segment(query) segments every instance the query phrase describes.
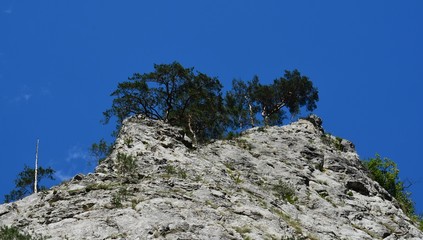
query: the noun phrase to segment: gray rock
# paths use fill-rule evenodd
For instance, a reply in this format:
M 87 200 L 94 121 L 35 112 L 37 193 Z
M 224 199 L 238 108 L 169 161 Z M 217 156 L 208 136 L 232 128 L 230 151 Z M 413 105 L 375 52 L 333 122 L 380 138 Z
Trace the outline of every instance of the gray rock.
M 34 194 L 14 203 L 0 205 L 0 224 L 19 227 L 28 233 L 39 234 L 56 239 L 370 239 L 423 239 L 423 234 L 398 207 L 398 203 L 388 193 L 369 177 L 362 165 L 351 142 L 337 139 L 324 133 L 321 119 L 314 115 L 282 127 L 255 128 L 245 131 L 238 139 L 225 141 L 219 140 L 205 146 L 194 146 L 181 130 L 159 121 L 155 121 L 139 116 L 125 119 L 112 153 L 96 169 L 95 174 L 77 175 L 70 181 L 54 187 L 48 191 Z M 122 156 L 133 161 L 130 168 L 122 168 Z

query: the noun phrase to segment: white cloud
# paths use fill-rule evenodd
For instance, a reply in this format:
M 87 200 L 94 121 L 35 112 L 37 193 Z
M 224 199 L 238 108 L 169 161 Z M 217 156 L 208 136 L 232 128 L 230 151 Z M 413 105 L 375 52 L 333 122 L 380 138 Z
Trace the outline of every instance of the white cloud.
M 63 164 L 67 167 L 61 167 L 61 170 L 56 170 L 55 174 L 55 178 L 61 181 L 65 181 L 71 179 L 76 173 L 80 172 L 84 172 L 83 166 L 88 164 L 85 163 L 89 161 L 89 156 L 88 152 L 77 145 L 73 145 L 75 146 L 70 147 L 67 151 L 65 159 L 66 164 Z
M 22 93 L 12 99 L 11 102 L 18 103 L 23 102 L 27 102 L 32 98 L 32 94 L 28 93 Z
M 63 173 L 63 172 L 59 170 L 57 171 L 56 171 L 54 175 L 56 176 L 54 177 L 61 181 L 65 181 L 70 179 L 73 177 L 69 175 Z
M 32 98 L 37 97 L 43 97 L 50 96 L 51 94 L 51 90 L 47 87 L 40 87 L 38 90 L 34 91 L 33 90 L 33 89 L 26 85 L 23 85 L 17 94 L 17 95 L 14 96 L 9 98 L 9 102 L 14 103 L 16 103 L 29 102 Z M 0 80 L 2 77 L 0 73 L 0 75 Z
M 24 84 L 26 83 L 15 86 L 15 91 L 12 91 L 7 93 L 2 96 L 4 101 L 8 102 L 10 104 L 18 104 L 27 103 L 36 99 L 39 100 L 44 98 L 48 98 L 52 97 L 52 91 L 49 83 L 43 85 L 39 84 L 36 85 L 32 83 L 31 86 Z M 5 78 L 5 75 L 4 77 L 0 71 L 0 79 Z M 1 58 L 1 54 L 0 52 L 0 56 Z
M 15 0 L 12 0 L 8 8 L 9 9 L 4 10 L 3 12 L 7 14 L 11 14 L 13 12 L 13 8 Z
M 30 94 L 23 94 L 22 97 L 25 101 L 27 101 L 33 96 Z
M 77 160 L 88 160 L 89 158 L 89 154 L 84 150 L 77 146 L 73 146 L 68 150 L 68 154 L 66 158 L 66 161 L 69 162 Z
M 41 87 L 40 90 L 40 92 L 42 96 L 46 96 L 51 95 L 51 90 L 49 88 L 45 87 Z
M 15 97 L 10 98 L 10 102 L 14 103 L 27 102 L 31 99 L 33 95 L 31 94 L 32 90 L 26 85 L 22 85 L 21 88 L 18 93 Z

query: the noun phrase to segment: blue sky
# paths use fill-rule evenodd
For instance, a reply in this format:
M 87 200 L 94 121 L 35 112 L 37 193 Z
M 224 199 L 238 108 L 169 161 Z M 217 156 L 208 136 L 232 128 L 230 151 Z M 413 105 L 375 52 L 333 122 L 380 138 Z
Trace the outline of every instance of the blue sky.
M 233 0 L 193 1 L 59 1 L 1 0 L 0 5 L 0 162 L 0 201 L 13 187 L 13 181 L 26 164 L 32 166 L 35 156 L 35 139 L 40 138 L 40 165 L 56 169 L 58 182 L 81 172 L 86 173 L 93 169 L 87 149 L 93 143 L 104 137 L 108 138 L 114 127 L 101 125 L 102 112 L 112 104 L 110 94 L 116 87 L 117 83 L 126 80 L 133 72 L 151 72 L 154 63 L 170 63 L 176 60 L 188 67 L 194 66 L 197 70 L 219 78 L 227 88 L 234 77 L 249 80 L 256 73 L 265 84 L 282 75 L 284 70 L 298 69 L 312 80 L 319 90 L 320 100 L 316 113 L 323 119 L 325 129 L 330 133 L 354 141 L 361 158 L 370 158 L 377 152 L 394 160 L 399 164 L 401 179 L 414 181 L 411 190 L 419 211 L 423 211 L 423 179 L 420 174 L 423 167 L 421 151 L 423 131 L 421 116 L 423 69 L 423 2 L 419 0 L 401 1 L 269 1 Z

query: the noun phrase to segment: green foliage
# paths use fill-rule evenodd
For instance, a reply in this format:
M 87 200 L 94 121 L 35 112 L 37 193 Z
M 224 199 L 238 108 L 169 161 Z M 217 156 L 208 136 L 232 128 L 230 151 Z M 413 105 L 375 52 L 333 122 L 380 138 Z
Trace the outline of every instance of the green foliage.
M 253 127 L 258 123 L 256 116 L 261 113 L 265 125 L 275 125 L 282 124 L 283 119 L 286 117 L 283 108 L 286 108 L 292 116 L 299 115 L 301 107 L 306 107 L 307 111 L 312 111 L 317 107 L 316 103 L 319 99 L 317 90 L 307 76 L 302 76 L 298 70 L 292 71 L 285 71 L 284 77 L 274 80 L 273 84 L 267 85 L 260 84 L 257 75 L 250 82 L 244 82 L 240 80 L 234 80 L 232 84 L 232 89 L 227 94 L 225 98 L 225 103 L 228 115 L 228 125 L 233 129 L 242 129 L 249 125 Z
M 133 145 L 133 139 L 130 137 L 126 137 L 124 140 L 124 144 L 129 148 L 131 148 Z
M 344 151 L 345 149 L 344 145 L 342 145 L 342 141 L 343 139 L 339 137 L 336 137 L 334 141 L 333 142 L 337 150 L 338 149 L 340 151 Z
M 39 240 L 48 239 L 40 236 L 38 236 L 34 237 L 28 234 L 24 233 L 21 232 L 18 228 L 14 227 L 12 227 L 4 226 L 0 227 L 0 239 L 3 240 Z
M 181 169 L 179 169 L 178 174 L 179 177 L 183 179 L 185 179 L 189 176 L 187 176 L 187 172 L 185 170 Z
M 127 174 L 132 173 L 136 170 L 136 166 L 137 167 L 135 158 L 133 156 L 127 155 L 123 153 L 118 153 L 117 156 L 117 162 L 118 170 L 120 174 Z
M 119 208 L 121 208 L 123 206 L 122 203 L 122 199 L 120 195 L 118 194 L 113 194 L 112 196 L 111 203 L 114 207 Z
M 363 161 L 364 166 L 370 171 L 372 178 L 376 181 L 394 197 L 398 196 L 398 192 L 403 190 L 402 187 L 403 184 L 399 181 L 399 170 L 397 167 L 396 163 L 391 160 L 387 158 L 381 158 L 380 155 L 376 154 L 375 158 L 371 158 L 367 161 Z
M 165 168 L 167 174 L 170 175 L 176 174 L 177 172 L 175 167 L 171 165 L 167 165 Z
M 276 92 L 281 100 L 283 100 L 290 113 L 295 115 L 299 114 L 301 106 L 305 106 L 308 111 L 313 111 L 317 107 L 316 103 L 319 99 L 317 89 L 313 85 L 309 78 L 305 76 L 301 76 L 300 72 L 296 69 L 292 71 L 285 71 L 284 77 L 276 80 L 274 84 L 276 88 Z
M 170 64 L 154 65 L 155 72 L 142 74 L 136 73 L 125 82 L 119 83 L 117 89 L 111 94 L 114 98 L 111 109 L 104 112 L 105 124 L 114 116 L 118 118 L 118 128 L 125 118 L 133 115 L 142 114 L 149 118 L 162 120 L 176 126 L 182 127 L 188 135 L 201 142 L 206 141 L 212 138 L 217 138 L 223 135 L 225 118 L 223 100 L 221 93 L 222 86 L 217 78 L 213 78 L 199 72 L 194 72 L 194 68 L 185 68 L 180 64 L 176 62 Z
M 243 181 L 241 178 L 241 174 L 238 172 L 232 172 L 231 171 L 230 176 L 234 181 L 236 184 L 240 184 L 244 182 Z
M 333 142 L 332 143 L 331 135 L 327 133 L 321 135 L 321 139 L 322 143 L 326 145 L 331 146 Z
M 225 139 L 228 140 L 232 140 L 237 138 L 241 135 L 240 134 L 232 131 L 229 131 L 226 135 Z
M 234 227 L 235 231 L 237 231 L 243 238 L 245 240 L 251 239 L 252 238 L 248 236 L 248 233 L 251 233 L 252 230 L 251 229 L 249 226 L 244 226 L 240 227 Z
M 104 123 L 108 123 L 112 117 L 116 117 L 118 121 L 117 127 L 119 128 L 123 120 L 130 116 L 141 114 L 149 118 L 161 120 L 184 129 L 186 134 L 192 138 L 197 143 L 206 142 L 211 139 L 221 138 L 229 130 L 235 131 L 260 124 L 257 116 L 261 115 L 266 125 L 280 125 L 285 117 L 285 107 L 292 116 L 299 114 L 301 108 L 305 107 L 309 111 L 315 110 L 318 99 L 318 92 L 308 77 L 301 75 L 298 70 L 286 71 L 283 77 L 274 80 L 273 84 L 267 85 L 260 84 L 257 75 L 251 81 L 233 80 L 231 90 L 222 98 L 222 85 L 218 79 L 210 77 L 203 73 L 194 71 L 194 68 L 185 68 L 177 62 L 169 64 L 154 65 L 154 71 L 142 74 L 136 73 L 126 81 L 118 84 L 117 89 L 111 94 L 114 98 L 111 108 L 104 112 Z
M 15 181 L 15 189 L 8 194 L 4 195 L 5 203 L 7 203 L 21 199 L 26 196 L 34 192 L 35 176 L 35 170 L 25 165 L 23 171 L 18 174 L 18 178 Z M 51 167 L 47 168 L 39 167 L 38 170 L 37 179 L 38 183 L 37 187 L 39 191 L 47 189 L 45 187 L 39 184 L 42 179 L 46 178 L 54 180 L 53 176 L 55 172 Z
M 89 150 L 91 154 L 92 157 L 99 163 L 105 159 L 111 152 L 112 150 L 112 146 L 107 143 L 104 139 L 102 139 L 98 142 L 100 143 L 96 143 L 92 144 Z
M 241 148 L 245 149 L 246 150 L 251 150 L 253 147 L 254 146 L 245 139 L 241 138 L 237 138 L 236 141 L 237 145 Z
M 14 227 L 9 227 L 5 226 L 0 228 L 0 239 L 9 239 L 26 240 L 30 240 L 32 239 L 30 235 L 24 234 L 21 233 L 18 228 Z
M 129 193 L 128 193 L 127 189 L 123 188 L 120 188 L 119 191 L 113 194 L 111 199 L 111 203 L 114 207 L 119 208 L 123 207 L 122 201 L 127 201 Z
M 324 161 L 319 161 L 319 162 L 315 164 L 315 168 L 319 170 L 320 172 L 324 172 L 325 171 L 324 166 Z
M 292 219 L 290 216 L 279 209 L 272 206 L 271 211 L 277 214 L 282 220 L 290 225 L 295 231 L 297 235 L 302 235 L 302 230 L 300 222 L 297 221 L 299 220 Z M 304 237 L 298 239 L 306 239 L 308 238 L 304 236 Z M 292 238 L 283 238 L 286 239 L 290 239 Z M 293 238 L 293 239 L 297 239 L 297 238 Z
M 376 181 L 392 196 L 397 200 L 400 205 L 401 209 L 411 218 L 418 218 L 415 212 L 414 202 L 412 201 L 410 192 L 408 192 L 404 182 L 399 179 L 399 170 L 395 162 L 387 158 L 381 158 L 380 155 L 376 154 L 375 158 L 370 158 L 369 160 L 363 161 L 364 166 L 368 169 L 371 174 L 372 178 Z
M 286 201 L 292 204 L 296 202 L 298 200 L 296 196 L 295 195 L 295 190 L 292 184 L 287 183 L 281 180 L 279 180 L 278 184 L 274 185 L 273 188 L 274 193 L 277 197 Z
M 260 109 L 255 99 L 255 93 L 259 84 L 259 80 L 257 76 L 255 76 L 251 81 L 245 82 L 241 80 L 233 80 L 232 85 L 232 89 L 228 91 L 225 97 L 225 104 L 226 110 L 228 114 L 228 127 L 235 129 L 244 129 L 249 126 L 254 127 L 258 121 L 256 117 Z
M 165 177 L 170 177 L 172 175 L 176 175 L 181 178 L 184 179 L 186 179 L 188 177 L 187 173 L 184 169 L 177 167 L 175 167 L 171 165 L 166 165 L 165 170 L 166 170 L 166 174 Z
M 340 151 L 345 151 L 345 148 L 342 142 L 343 139 L 339 137 L 335 137 L 328 133 L 326 133 L 321 136 L 321 141 L 328 146 L 333 147 Z
M 283 106 L 287 108 L 292 116 L 299 115 L 301 107 L 305 106 L 308 111 L 312 111 L 317 107 L 316 103 L 319 99 L 317 90 L 307 76 L 302 76 L 298 70 L 294 70 L 292 71 L 285 71 L 284 77 L 274 80 L 273 85 L 259 85 L 256 98 L 260 105 L 263 117 L 266 125 L 271 124 L 277 124 L 282 121 L 284 114 L 282 110 Z

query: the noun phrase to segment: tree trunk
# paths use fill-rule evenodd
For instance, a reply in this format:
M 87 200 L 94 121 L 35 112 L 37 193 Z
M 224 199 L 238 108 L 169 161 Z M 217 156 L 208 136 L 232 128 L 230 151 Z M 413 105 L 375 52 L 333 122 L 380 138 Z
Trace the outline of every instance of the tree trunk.
M 248 104 L 249 105 L 249 109 L 250 117 L 251 127 L 254 127 L 255 126 L 254 117 L 253 107 L 250 101 Z
M 264 107 L 261 114 L 263 118 L 265 126 L 268 127 L 269 125 L 268 120 L 269 116 L 269 112 L 268 114 L 266 107 Z
M 269 121 L 268 123 L 269 117 L 269 116 L 275 113 L 281 109 L 281 108 L 285 106 L 285 103 L 282 101 L 275 106 L 269 111 L 266 107 L 263 107 L 263 110 L 261 114 L 264 120 L 264 121 L 266 127 L 269 126 Z
M 37 139 L 36 148 L 35 165 L 34 182 L 34 193 L 37 193 L 38 191 L 38 185 L 37 187 L 38 181 L 37 177 L 38 173 L 38 151 L 39 143 L 39 139 Z
M 169 115 L 169 109 L 167 109 L 165 113 L 164 120 L 165 123 L 168 123 L 169 121 L 168 117 Z
M 189 115 L 188 122 L 188 126 L 190 131 L 193 136 L 194 145 L 195 144 L 197 144 L 197 138 L 195 133 L 192 127 L 191 120 L 192 122 L 192 117 L 193 116 Z

